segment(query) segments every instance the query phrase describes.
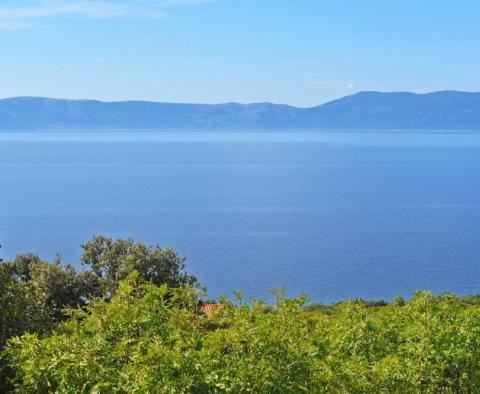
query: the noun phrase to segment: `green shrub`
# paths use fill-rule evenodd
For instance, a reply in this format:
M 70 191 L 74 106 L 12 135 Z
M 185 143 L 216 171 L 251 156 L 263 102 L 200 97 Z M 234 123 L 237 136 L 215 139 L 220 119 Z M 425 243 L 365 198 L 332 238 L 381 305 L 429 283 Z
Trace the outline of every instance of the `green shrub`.
M 199 313 L 197 292 L 193 287 L 172 288 L 138 282 L 136 274 L 131 274 L 120 286 L 111 300 L 95 299 L 84 310 L 71 310 L 69 320 L 59 325 L 49 337 L 41 338 L 36 334 L 26 334 L 10 341 L 6 353 L 9 364 L 16 372 L 15 385 L 17 392 L 100 393 L 406 393 L 475 393 L 480 385 L 480 308 L 466 305 L 452 294 L 435 297 L 426 292 L 418 292 L 407 302 L 398 300 L 386 306 L 372 308 L 359 301 L 341 303 L 327 310 L 306 311 L 304 297 L 288 299 L 279 294 L 274 306 L 255 301 L 247 304 L 224 301 L 210 314 Z

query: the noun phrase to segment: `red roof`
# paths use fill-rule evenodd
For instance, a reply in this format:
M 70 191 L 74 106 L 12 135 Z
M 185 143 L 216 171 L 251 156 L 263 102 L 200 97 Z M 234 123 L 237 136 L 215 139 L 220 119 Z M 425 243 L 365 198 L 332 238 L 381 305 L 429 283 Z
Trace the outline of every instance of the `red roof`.
M 219 304 L 205 304 L 200 308 L 201 312 L 206 313 L 204 314 L 209 314 L 214 310 L 220 306 Z

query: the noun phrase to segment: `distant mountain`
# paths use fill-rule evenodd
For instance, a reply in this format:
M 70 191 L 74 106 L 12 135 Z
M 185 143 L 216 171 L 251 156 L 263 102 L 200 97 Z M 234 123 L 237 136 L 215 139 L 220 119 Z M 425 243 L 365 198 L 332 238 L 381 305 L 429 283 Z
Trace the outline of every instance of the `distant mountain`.
M 180 104 L 140 101 L 106 102 L 90 100 L 70 100 L 28 97 L 21 97 L 0 100 L 0 131 L 22 129 L 48 130 L 61 129 L 159 129 L 163 128 L 240 129 L 262 128 L 267 129 L 373 129 L 400 130 L 480 130 L 480 93 L 472 93 L 449 91 L 444 91 L 425 94 L 401 93 L 362 92 L 311 108 L 298 108 L 290 106 L 267 103 L 245 104 L 231 103 L 211 105 L 203 104 Z
M 480 93 L 473 93 L 450 91 L 442 91 L 425 94 L 418 94 L 402 92 L 389 93 L 371 92 L 362 92 L 336 100 L 314 108 L 308 109 L 300 115 L 300 122 L 305 127 L 315 127 L 319 125 L 326 128 L 364 129 L 411 130 L 480 130 Z

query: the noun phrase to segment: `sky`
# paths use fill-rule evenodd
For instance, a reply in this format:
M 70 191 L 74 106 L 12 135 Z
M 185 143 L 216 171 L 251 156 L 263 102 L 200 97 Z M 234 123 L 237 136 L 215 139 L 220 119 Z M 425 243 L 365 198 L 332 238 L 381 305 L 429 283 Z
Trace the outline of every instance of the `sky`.
M 305 107 L 312 106 L 363 90 L 426 92 L 440 90 L 480 91 L 480 1 L 473 0 L 237 0 L 0 0 L 0 97 L 31 96 L 107 100 L 147 100 L 169 102 L 211 103 L 230 102 L 276 102 Z

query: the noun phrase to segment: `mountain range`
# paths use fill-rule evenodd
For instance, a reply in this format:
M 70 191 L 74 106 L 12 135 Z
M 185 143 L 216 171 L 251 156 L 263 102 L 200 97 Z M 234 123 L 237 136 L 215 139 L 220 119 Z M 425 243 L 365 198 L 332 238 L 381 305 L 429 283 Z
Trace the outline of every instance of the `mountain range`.
M 214 104 L 184 104 L 141 101 L 105 102 L 93 100 L 74 100 L 33 97 L 19 97 L 0 100 L 0 131 L 27 129 L 34 130 L 113 129 L 284 129 L 424 130 L 480 130 L 480 93 L 452 91 L 444 91 L 422 94 L 403 92 L 395 92 L 387 93 L 370 91 L 357 93 L 312 108 L 300 108 L 286 105 L 267 103 L 241 104 L 236 103 Z

